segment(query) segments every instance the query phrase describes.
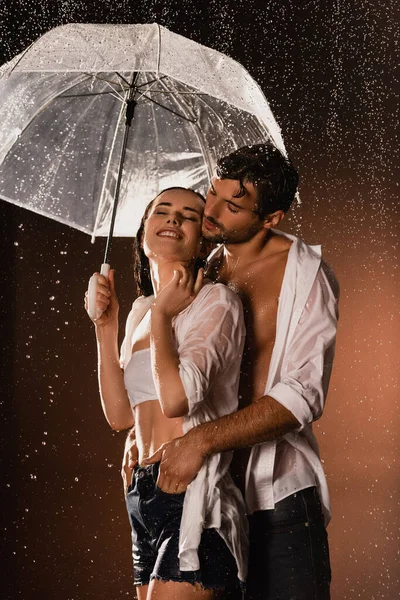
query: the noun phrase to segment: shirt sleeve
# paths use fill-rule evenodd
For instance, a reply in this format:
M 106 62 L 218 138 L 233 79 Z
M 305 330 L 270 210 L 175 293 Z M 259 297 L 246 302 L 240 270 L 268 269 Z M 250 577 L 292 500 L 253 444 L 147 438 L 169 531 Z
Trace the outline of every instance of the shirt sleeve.
M 335 347 L 338 314 L 337 295 L 332 288 L 328 278 L 324 271 L 320 268 L 292 338 L 287 349 L 282 366 L 282 379 L 267 393 L 288 409 L 300 423 L 299 432 L 306 425 L 319 418 L 323 411 L 331 373 Z
M 188 402 L 188 415 L 192 414 L 199 404 L 203 402 L 210 388 L 221 374 L 236 361 L 238 369 L 237 378 L 239 378 L 240 362 L 243 350 L 245 330 L 242 306 L 240 301 L 236 294 L 222 284 L 211 284 L 197 301 L 192 312 L 189 325 L 185 329 L 182 341 L 178 346 L 179 363 L 179 372 Z

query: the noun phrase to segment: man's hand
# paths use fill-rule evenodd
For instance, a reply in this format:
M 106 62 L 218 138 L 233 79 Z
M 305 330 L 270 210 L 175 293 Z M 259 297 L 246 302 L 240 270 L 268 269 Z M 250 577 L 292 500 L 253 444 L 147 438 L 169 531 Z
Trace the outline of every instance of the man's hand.
M 122 465 L 121 474 L 123 481 L 124 493 L 126 496 L 128 488 L 131 483 L 132 479 L 133 470 L 138 461 L 138 451 L 135 436 L 135 431 L 133 427 L 128 434 L 125 444 L 123 459 Z
M 160 468 L 157 483 L 160 488 L 165 492 L 172 494 L 184 492 L 189 484 L 194 479 L 204 463 L 207 455 L 198 441 L 189 431 L 185 436 L 177 438 L 162 445 L 154 454 L 143 461 L 143 464 L 152 464 L 160 461 Z

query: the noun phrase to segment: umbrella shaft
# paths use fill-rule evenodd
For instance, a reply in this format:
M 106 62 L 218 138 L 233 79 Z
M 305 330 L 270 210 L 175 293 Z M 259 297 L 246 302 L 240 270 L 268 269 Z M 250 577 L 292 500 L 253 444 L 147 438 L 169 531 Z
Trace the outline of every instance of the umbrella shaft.
M 120 159 L 116 186 L 115 190 L 113 208 L 110 226 L 104 257 L 103 263 L 108 264 L 108 257 L 110 252 L 118 203 L 122 178 L 123 169 L 129 133 L 130 128 L 134 114 L 135 107 L 137 103 L 132 97 L 135 92 L 134 83 L 136 79 L 136 75 L 135 73 L 129 92 L 129 97 L 126 101 L 127 106 L 126 109 L 126 116 L 124 137 Z

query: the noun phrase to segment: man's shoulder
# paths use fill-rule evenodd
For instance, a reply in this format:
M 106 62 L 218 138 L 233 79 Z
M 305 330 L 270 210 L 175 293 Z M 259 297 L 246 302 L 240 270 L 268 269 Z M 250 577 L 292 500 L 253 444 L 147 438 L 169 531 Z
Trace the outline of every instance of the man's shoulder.
M 288 234 L 278 230 L 273 230 L 275 234 L 292 242 L 292 247 L 289 266 L 290 270 L 296 282 L 296 287 L 305 288 L 310 286 L 314 280 L 318 280 L 324 286 L 328 286 L 337 300 L 339 296 L 339 285 L 336 277 L 331 267 L 326 263 L 322 257 L 321 245 L 309 244 L 300 238 L 291 234 Z
M 295 235 L 284 232 L 276 229 L 272 229 L 271 231 L 274 236 L 279 242 L 283 248 L 289 248 L 293 245 L 296 250 L 298 254 L 302 253 L 311 257 L 309 258 L 316 258 L 321 259 L 321 245 L 317 244 L 310 244 L 306 242 L 301 238 Z
M 269 260 L 272 258 L 279 262 L 280 261 L 286 262 L 291 248 L 293 244 L 293 240 L 275 231 L 271 231 L 271 234 L 268 242 L 264 248 L 264 258 Z

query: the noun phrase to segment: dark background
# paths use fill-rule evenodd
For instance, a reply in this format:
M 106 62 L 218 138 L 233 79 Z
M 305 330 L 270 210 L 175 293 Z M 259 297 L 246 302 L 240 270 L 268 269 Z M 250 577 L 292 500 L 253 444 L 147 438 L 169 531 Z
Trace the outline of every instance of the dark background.
M 398 359 L 400 351 L 399 298 L 399 211 L 394 173 L 395 155 L 394 49 L 397 37 L 395 1 L 256 1 L 248 0 L 135 2 L 99 0 L 92 4 L 82 0 L 10 1 L 0 4 L 1 63 L 9 59 L 52 27 L 69 22 L 125 23 L 156 22 L 239 60 L 261 85 L 281 126 L 288 151 L 300 171 L 302 204 L 293 208 L 283 228 L 304 238 L 309 243 L 323 243 L 325 258 L 334 269 L 341 283 L 341 314 L 337 352 L 326 411 L 316 427 L 332 496 L 333 520 L 329 527 L 333 574 L 332 600 L 392 600 L 399 597 L 399 436 Z M 0 598 L 4 599 L 111 600 L 134 597 L 131 573 L 129 526 L 125 515 L 119 469 L 125 434 L 112 434 L 102 415 L 97 391 L 95 343 L 91 324 L 83 310 L 83 297 L 89 275 L 101 264 L 104 242 L 98 239 L 93 246 L 86 235 L 1 201 L 0 206 L 2 236 L 1 319 L 2 373 L 1 377 L 2 569 Z M 123 323 L 133 296 L 130 239 L 116 240 L 111 260 L 116 271 Z

